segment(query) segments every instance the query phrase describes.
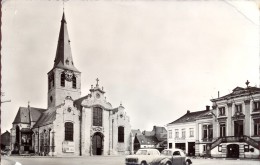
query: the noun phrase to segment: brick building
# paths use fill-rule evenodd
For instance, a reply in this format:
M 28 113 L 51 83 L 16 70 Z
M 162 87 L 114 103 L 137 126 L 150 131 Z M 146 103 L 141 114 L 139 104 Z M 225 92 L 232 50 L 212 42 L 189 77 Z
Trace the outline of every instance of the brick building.
M 75 155 L 108 155 L 129 154 L 131 141 L 130 136 L 131 130 L 129 117 L 127 116 L 124 108 L 121 104 L 117 107 L 114 107 L 106 100 L 104 88 L 100 86 L 98 78 L 95 86 L 91 86 L 89 94 L 81 97 L 81 72 L 75 66 L 73 62 L 68 32 L 67 27 L 67 23 L 63 12 L 55 60 L 53 68 L 48 73 L 48 109 L 31 107 L 20 107 L 13 122 L 13 126 L 11 130 L 11 148 L 14 153 L 25 154 L 34 153 L 42 155 L 49 155 L 53 156 L 58 155 L 64 156 Z

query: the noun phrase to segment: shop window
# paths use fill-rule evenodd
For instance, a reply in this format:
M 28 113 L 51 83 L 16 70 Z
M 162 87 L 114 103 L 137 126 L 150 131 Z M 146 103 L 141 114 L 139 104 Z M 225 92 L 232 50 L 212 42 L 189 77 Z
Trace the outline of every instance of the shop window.
M 169 149 L 172 149 L 172 143 L 169 143 Z

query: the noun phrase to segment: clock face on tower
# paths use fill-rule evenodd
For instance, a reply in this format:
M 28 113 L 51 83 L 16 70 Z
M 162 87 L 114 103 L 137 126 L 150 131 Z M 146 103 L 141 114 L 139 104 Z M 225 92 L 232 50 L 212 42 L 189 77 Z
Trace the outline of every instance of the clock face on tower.
M 100 94 L 98 92 L 96 95 L 96 98 L 100 98 Z

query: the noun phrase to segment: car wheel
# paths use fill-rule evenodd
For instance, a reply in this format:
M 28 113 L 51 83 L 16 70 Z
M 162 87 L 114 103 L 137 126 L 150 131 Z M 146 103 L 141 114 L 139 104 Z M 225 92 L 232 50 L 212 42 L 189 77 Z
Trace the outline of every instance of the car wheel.
M 186 165 L 190 165 L 190 162 L 188 161 L 186 161 Z
M 144 161 L 140 163 L 142 164 L 140 165 L 146 165 L 148 164 Z
M 171 162 L 166 162 L 166 164 L 164 165 L 171 165 Z

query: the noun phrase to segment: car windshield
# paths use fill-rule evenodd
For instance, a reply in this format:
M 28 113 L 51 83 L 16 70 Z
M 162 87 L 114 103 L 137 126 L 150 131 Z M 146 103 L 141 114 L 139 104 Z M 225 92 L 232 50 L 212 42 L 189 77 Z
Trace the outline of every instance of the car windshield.
M 147 155 L 147 150 L 138 150 L 136 153 L 136 155 Z
M 160 153 L 163 155 L 171 156 L 169 155 L 171 155 L 171 151 L 167 150 L 164 150 Z

